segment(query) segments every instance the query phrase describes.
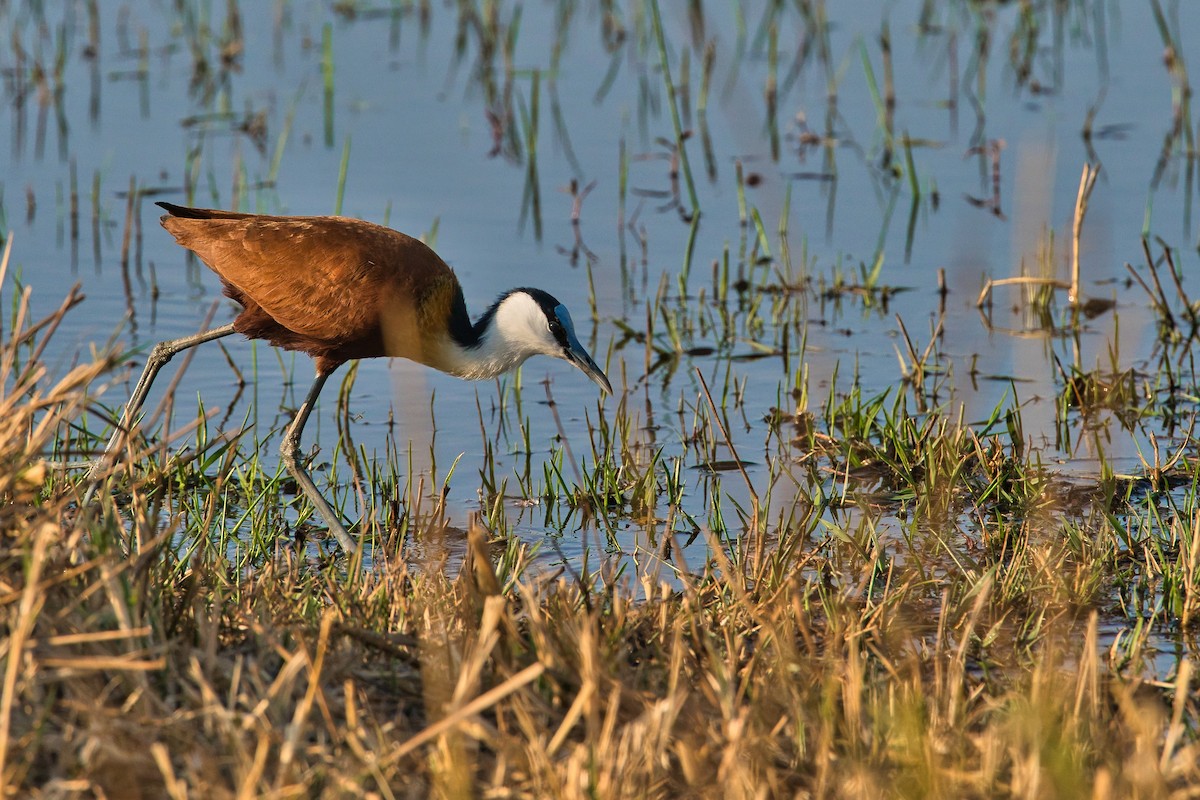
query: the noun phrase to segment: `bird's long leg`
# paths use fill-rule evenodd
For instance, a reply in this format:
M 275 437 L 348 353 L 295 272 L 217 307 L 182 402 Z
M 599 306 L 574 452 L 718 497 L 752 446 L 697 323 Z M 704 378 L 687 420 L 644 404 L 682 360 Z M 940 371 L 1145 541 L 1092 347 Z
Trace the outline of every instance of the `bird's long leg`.
M 160 370 L 179 352 L 209 341 L 235 333 L 233 323 L 184 337 L 158 343 L 151 352 L 141 375 L 115 429 L 102 454 L 92 465 L 87 476 L 90 485 L 84 499 L 84 504 L 89 503 L 99 484 L 101 476 L 111 466 L 115 453 L 124 443 L 145 400 L 151 386 Z
M 280 446 L 280 454 L 284 464 L 328 524 L 331 532 L 345 551 L 351 554 L 358 553 L 358 547 L 345 528 L 339 516 L 329 504 L 314 483 L 298 457 L 300 436 L 329 374 L 319 371 L 303 403 L 292 422 L 287 428 Z

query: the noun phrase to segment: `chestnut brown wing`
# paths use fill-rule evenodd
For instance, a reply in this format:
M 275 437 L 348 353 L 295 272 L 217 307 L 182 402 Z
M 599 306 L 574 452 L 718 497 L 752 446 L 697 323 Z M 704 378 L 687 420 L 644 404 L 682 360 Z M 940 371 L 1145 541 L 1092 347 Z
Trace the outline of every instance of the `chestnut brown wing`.
M 332 343 L 347 344 L 378 336 L 382 302 L 404 302 L 410 308 L 389 310 L 419 319 L 423 298 L 456 281 L 450 268 L 425 244 L 393 230 L 359 220 L 337 217 L 280 217 L 231 214 L 209 218 L 163 217 L 163 226 L 214 271 L 284 327 L 304 336 Z

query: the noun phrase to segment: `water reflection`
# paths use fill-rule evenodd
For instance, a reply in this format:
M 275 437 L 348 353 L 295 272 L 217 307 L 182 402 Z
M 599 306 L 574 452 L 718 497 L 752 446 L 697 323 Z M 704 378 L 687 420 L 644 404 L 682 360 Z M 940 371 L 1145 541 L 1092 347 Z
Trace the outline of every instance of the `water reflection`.
M 1110 488 L 1102 463 L 1121 474 L 1153 474 L 1190 446 L 1195 326 L 1186 276 L 1194 271 L 1190 83 L 1180 44 L 1198 21 L 1187 5 L 1124 10 L 1118 26 L 1102 1 L 1037 5 L 900 2 L 874 8 L 817 2 L 733 4 L 615 2 L 537 10 L 503 2 L 436 9 L 426 1 L 373 9 L 353 3 L 276 2 L 267 13 L 244 4 L 129 2 L 112 15 L 88 3 L 0 5 L 6 114 L 0 232 L 16 241 L 12 271 L 47 309 L 78 279 L 89 299 L 65 324 L 62 361 L 111 336 L 137 349 L 232 317 L 211 274 L 173 249 L 146 201 L 159 198 L 267 212 L 352 214 L 437 238 L 475 309 L 514 283 L 544 285 L 572 307 L 591 309 L 587 343 L 626 390 L 616 402 L 597 407 L 588 387 L 546 366 L 474 391 L 403 365 L 361 365 L 353 405 L 328 403 L 315 423 L 321 455 L 364 517 L 383 508 L 391 527 L 407 512 L 441 504 L 452 522 L 481 509 L 496 528 L 532 545 L 554 536 L 542 556 L 574 566 L 593 554 L 660 576 L 707 557 L 707 532 L 735 530 L 749 497 L 738 474 L 694 467 L 740 461 L 779 528 L 822 519 L 834 530 L 857 530 L 839 506 L 901 502 L 849 466 L 853 454 L 814 453 L 812 428 L 784 434 L 767 419 L 835 421 L 845 406 L 974 424 L 984 454 L 1038 451 L 1065 473 Z M 201 398 L 222 428 L 250 423 L 268 455 L 300 361 L 257 345 L 199 352 L 164 399 L 163 431 L 183 427 Z M 999 287 L 981 315 L 975 303 L 987 278 L 1067 277 L 1078 175 L 1084 163 L 1102 166 L 1081 237 L 1082 317 L 1053 288 Z M 592 505 L 574 491 L 599 464 L 611 465 L 624 495 Z M 731 441 L 704 435 L 713 418 L 695 369 L 707 380 Z M 882 518 L 877 529 L 898 538 L 905 523 Z M 461 454 L 449 494 L 442 492 L 448 466 Z M 987 517 L 960 523 L 983 539 Z

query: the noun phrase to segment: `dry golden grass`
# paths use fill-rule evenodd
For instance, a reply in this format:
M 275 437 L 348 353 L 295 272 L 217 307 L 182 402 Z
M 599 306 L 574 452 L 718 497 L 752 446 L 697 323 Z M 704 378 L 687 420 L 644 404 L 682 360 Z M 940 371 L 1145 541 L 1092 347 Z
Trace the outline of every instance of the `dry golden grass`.
M 466 561 L 454 576 L 432 564 L 414 571 L 402 555 L 380 552 L 362 573 L 313 566 L 282 546 L 250 567 L 234 565 L 218 547 L 178 548 L 172 543 L 205 535 L 158 511 L 151 488 L 134 483 L 119 515 L 111 497 L 77 513 L 80 490 L 66 477 L 49 475 L 39 455 L 75 416 L 106 363 L 84 364 L 56 381 L 37 364 L 36 350 L 56 324 L 19 325 L 0 356 L 5 378 L 0 405 L 0 613 L 3 617 L 0 770 L 7 797 L 527 797 L 531 798 L 1004 797 L 1195 797 L 1200 790 L 1192 668 L 1185 660 L 1172 684 L 1156 684 L 1125 675 L 1106 656 L 1092 602 L 1102 570 L 1043 531 L 1032 530 L 994 569 L 968 570 L 936 586 L 912 567 L 861 560 L 861 575 L 839 575 L 846 562 L 787 541 L 787 530 L 761 558 L 728 559 L 718 546 L 711 565 L 682 575 L 677 587 L 646 585 L 647 598 L 633 603 L 627 586 L 540 579 L 517 566 L 510 581 L 498 576 L 483 528 L 473 525 L 466 535 Z

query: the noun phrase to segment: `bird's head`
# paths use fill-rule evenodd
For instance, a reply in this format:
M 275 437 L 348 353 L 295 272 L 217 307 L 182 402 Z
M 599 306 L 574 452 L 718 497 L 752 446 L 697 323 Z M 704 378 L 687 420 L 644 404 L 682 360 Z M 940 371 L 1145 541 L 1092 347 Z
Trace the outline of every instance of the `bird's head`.
M 487 348 L 507 352 L 514 368 L 530 356 L 540 354 L 563 359 L 576 366 L 607 393 L 612 394 L 612 387 L 604 373 L 579 341 L 570 315 L 566 307 L 546 291 L 530 288 L 521 288 L 507 292 L 485 315 Z

